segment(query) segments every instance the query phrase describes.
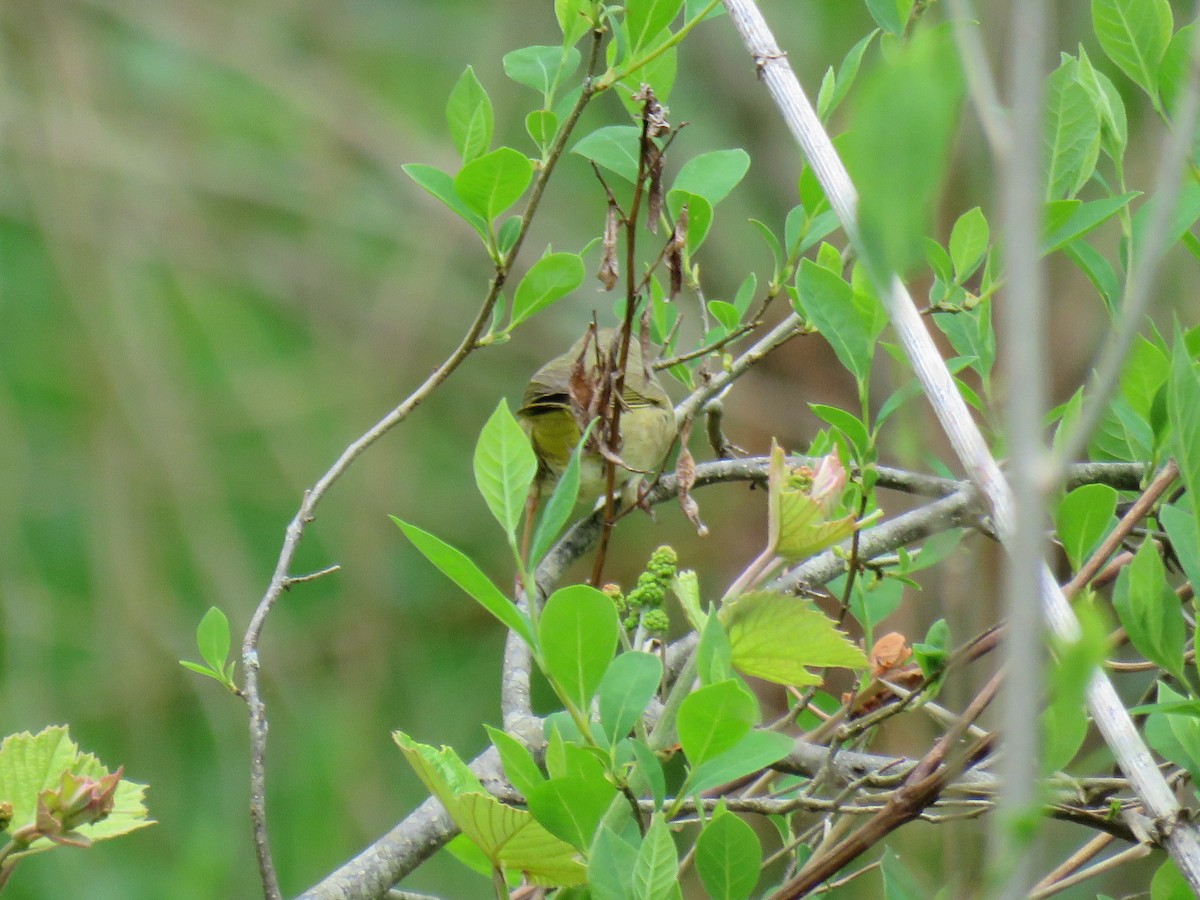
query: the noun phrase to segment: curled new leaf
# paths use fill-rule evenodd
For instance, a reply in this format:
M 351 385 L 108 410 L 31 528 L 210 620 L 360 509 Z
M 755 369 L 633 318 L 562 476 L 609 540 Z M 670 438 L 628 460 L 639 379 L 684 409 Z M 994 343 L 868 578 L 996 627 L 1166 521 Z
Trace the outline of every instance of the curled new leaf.
M 769 517 L 769 544 L 777 555 L 789 561 L 805 559 L 851 536 L 861 524 L 852 516 L 830 519 L 830 515 L 840 501 L 846 484 L 846 473 L 835 453 L 823 458 L 815 471 L 806 466 L 788 467 L 782 448 L 773 444 L 768 479 Z

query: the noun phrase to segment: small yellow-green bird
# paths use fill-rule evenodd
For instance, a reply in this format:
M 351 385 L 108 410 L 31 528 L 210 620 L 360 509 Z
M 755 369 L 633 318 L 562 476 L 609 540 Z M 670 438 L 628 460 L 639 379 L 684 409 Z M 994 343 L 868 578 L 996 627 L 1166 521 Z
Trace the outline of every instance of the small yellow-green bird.
M 600 360 L 610 352 L 620 333 L 614 329 L 603 329 L 576 342 L 567 352 L 549 361 L 532 376 L 516 416 L 530 437 L 539 462 L 536 486 L 538 496 L 551 494 L 583 432 L 571 408 L 571 374 L 578 360 L 585 383 L 575 385 L 577 404 L 581 401 L 580 394 L 600 391 L 602 374 Z M 644 367 L 640 342 L 635 334 L 630 340 L 622 396 L 619 456 L 627 468 L 617 464 L 614 483 L 618 489 L 638 473 L 658 470 L 677 435 L 673 404 L 656 376 Z M 581 461 L 580 497 L 594 497 L 606 491 L 605 460 L 595 448 L 586 448 Z

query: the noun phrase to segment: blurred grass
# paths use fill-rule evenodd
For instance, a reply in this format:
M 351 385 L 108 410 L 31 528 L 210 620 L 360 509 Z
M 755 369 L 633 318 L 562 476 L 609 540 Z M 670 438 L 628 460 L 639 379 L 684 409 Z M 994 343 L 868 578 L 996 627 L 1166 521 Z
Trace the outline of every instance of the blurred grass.
M 497 105 L 497 140 L 525 147 L 521 122 L 532 96 L 503 79 L 500 58 L 508 49 L 559 39 L 550 10 L 469 0 L 397 0 L 140 3 L 135 0 L 54 0 L 0 5 L 0 688 L 4 733 L 65 721 L 81 746 L 151 786 L 148 801 L 159 826 L 86 852 L 58 851 L 22 865 L 8 891 L 14 898 L 200 898 L 254 896 L 258 889 L 247 824 L 245 709 L 178 665 L 195 656 L 193 628 L 210 604 L 223 607 L 239 637 L 273 570 L 285 527 L 302 495 L 347 444 L 408 392 L 452 348 L 485 288 L 488 271 L 474 237 L 401 174 L 404 162 L 456 167 L 441 115 L 447 92 L 466 63 L 474 65 Z M 301 547 L 297 573 L 340 562 L 342 572 L 289 593 L 271 618 L 262 648 L 271 719 L 269 816 L 285 893 L 297 893 L 394 824 L 423 794 L 388 738 L 394 727 L 471 756 L 485 744 L 480 721 L 496 722 L 501 635 L 496 625 L 414 554 L 386 518 L 399 513 L 459 545 L 504 584 L 509 572 L 469 476 L 472 440 L 500 395 L 517 397 L 529 372 L 609 298 L 556 309 L 509 344 L 471 362 L 403 427 L 362 458 L 329 496 Z M 722 209 L 702 260 L 713 291 L 734 290 L 750 262 L 764 280 L 769 257 L 746 220 L 752 215 L 778 227 L 793 200 L 798 165 L 725 22 L 697 31 L 671 104 L 676 120 L 689 120 L 678 153 L 745 145 L 755 158 L 750 177 Z M 813 429 L 801 400 L 849 403 L 851 387 L 813 340 L 753 380 L 729 409 L 734 441 L 761 452 L 770 433 L 797 444 Z M 670 539 L 709 584 L 722 584 L 753 551 L 762 496 L 737 489 L 701 503 L 723 551 L 715 555 L 671 509 L 618 533 L 610 575 L 630 579 L 654 544 Z M 858 6 L 812 2 L 769 10 L 805 83 L 813 85 L 869 25 Z M 525 265 L 548 243 L 579 248 L 599 231 L 604 202 L 582 160 L 568 156 L 530 239 Z M 480 888 L 455 862 L 437 860 L 412 879 L 413 888 L 472 897 Z M 987 197 L 988 185 L 962 167 L 955 213 Z M 588 114 L 591 127 L 622 116 L 615 100 Z

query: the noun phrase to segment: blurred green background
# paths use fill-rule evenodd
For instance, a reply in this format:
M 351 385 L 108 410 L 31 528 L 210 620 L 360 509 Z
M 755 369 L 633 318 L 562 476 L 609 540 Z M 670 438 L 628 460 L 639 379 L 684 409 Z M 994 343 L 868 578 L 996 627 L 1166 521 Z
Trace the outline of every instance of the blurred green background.
M 534 95 L 503 78 L 501 55 L 526 44 L 559 42 L 551 4 L 465 0 L 191 1 L 50 0 L 0 3 L 0 724 L 5 733 L 67 722 L 80 745 L 143 783 L 158 826 L 84 852 L 63 849 L 21 865 L 8 892 L 15 898 L 250 898 L 259 892 L 247 821 L 246 713 L 241 702 L 176 664 L 195 655 L 193 628 L 211 604 L 225 609 L 239 638 L 272 573 L 286 526 L 303 494 L 349 442 L 400 400 L 452 349 L 485 291 L 489 270 L 476 238 L 401 173 L 405 162 L 457 167 L 442 115 L 448 89 L 471 63 L 496 103 L 497 140 L 531 152 L 521 124 Z M 476 356 L 406 423 L 363 457 L 329 495 L 300 549 L 297 574 L 338 562 L 342 572 L 288 593 L 269 621 L 262 648 L 270 720 L 269 815 L 284 892 L 297 893 L 382 833 L 424 795 L 388 736 L 395 727 L 471 757 L 485 745 L 481 721 L 496 722 L 502 631 L 410 549 L 386 516 L 397 513 L 461 547 L 505 584 L 504 553 L 470 478 L 473 437 L 501 396 L 516 400 L 530 372 L 612 302 L 587 287 L 503 345 Z M 674 163 L 704 150 L 744 146 L 754 158 L 749 177 L 722 208 L 701 260 L 711 298 L 734 290 L 750 267 L 769 278 L 769 255 L 746 220 L 752 215 L 778 228 L 794 200 L 799 163 L 726 20 L 701 27 L 683 53 L 671 116 L 691 123 L 676 144 Z M 800 448 L 815 428 L 804 401 L 852 405 L 854 387 L 817 340 L 802 340 L 745 382 L 727 403 L 733 441 L 761 453 L 772 435 Z M 610 577 L 634 578 L 653 545 L 671 540 L 708 585 L 722 585 L 756 553 L 764 495 L 738 488 L 699 497 L 714 534 L 701 544 L 676 510 L 628 521 L 616 539 Z M 871 25 L 864 7 L 846 0 L 763 4 L 809 89 Z M 548 244 L 576 250 L 600 232 L 605 200 L 581 158 L 567 156 L 530 237 L 521 270 Z M 977 128 L 966 124 L 949 184 L 946 221 L 979 202 L 995 211 Z M 1069 385 L 1103 325 L 1096 301 L 1063 302 L 1080 344 L 1056 362 Z M 410 883 L 455 898 L 487 892 L 455 862 L 438 858 Z M 989 598 L 962 598 L 927 590 L 913 630 L 936 618 L 943 597 L 968 619 L 987 619 Z M 912 462 L 922 450 L 920 412 L 894 435 L 892 463 Z M 1087 39 L 1085 2 L 1063 7 L 1060 44 Z M 627 120 L 611 96 L 590 110 L 583 128 Z M 931 850 L 930 880 L 943 877 Z M 1062 274 L 1064 294 L 1081 283 Z

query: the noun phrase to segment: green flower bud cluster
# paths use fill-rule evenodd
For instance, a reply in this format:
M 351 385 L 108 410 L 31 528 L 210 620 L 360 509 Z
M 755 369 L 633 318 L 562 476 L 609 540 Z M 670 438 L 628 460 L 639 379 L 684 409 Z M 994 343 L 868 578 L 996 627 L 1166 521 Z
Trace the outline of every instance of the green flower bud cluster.
M 673 548 L 663 545 L 652 554 L 645 570 L 639 577 L 637 584 L 624 599 L 623 621 L 626 628 L 631 631 L 637 628 L 639 622 L 649 633 L 665 633 L 669 627 L 669 619 L 664 606 L 666 593 L 676 573 L 678 558 Z

